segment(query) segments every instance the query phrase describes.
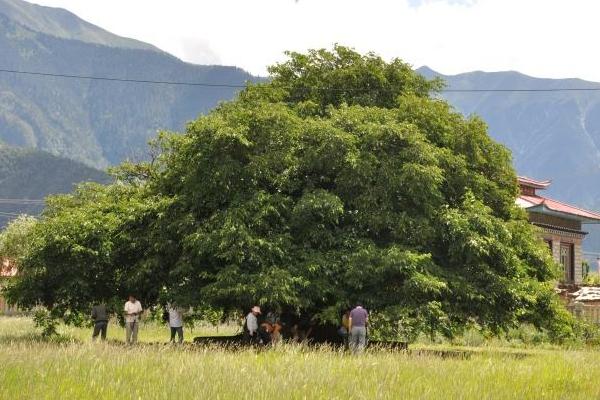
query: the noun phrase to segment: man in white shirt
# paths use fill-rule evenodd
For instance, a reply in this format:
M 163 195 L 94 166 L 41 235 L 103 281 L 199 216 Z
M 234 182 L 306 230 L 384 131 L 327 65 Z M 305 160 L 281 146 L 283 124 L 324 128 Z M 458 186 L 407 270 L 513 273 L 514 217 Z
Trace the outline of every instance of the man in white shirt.
M 247 315 L 245 319 L 244 329 L 246 337 L 246 341 L 249 343 L 258 343 L 258 321 L 257 316 L 262 313 L 259 306 L 254 306 L 251 310 Z
M 142 307 L 140 302 L 133 295 L 129 295 L 129 298 L 124 307 L 124 312 L 126 332 L 126 340 L 127 344 L 132 344 L 137 342 L 137 337 L 139 325 L 139 318 L 142 311 Z
M 174 343 L 175 339 L 176 333 L 178 337 L 178 343 L 182 343 L 184 338 L 183 337 L 183 311 L 179 308 L 173 305 L 169 305 L 167 310 L 169 315 L 169 323 L 171 335 L 170 342 Z

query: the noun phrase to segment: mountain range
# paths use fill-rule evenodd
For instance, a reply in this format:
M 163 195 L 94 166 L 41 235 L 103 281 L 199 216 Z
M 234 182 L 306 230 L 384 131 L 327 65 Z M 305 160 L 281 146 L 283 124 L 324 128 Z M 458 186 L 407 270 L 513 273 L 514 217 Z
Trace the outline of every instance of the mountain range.
M 47 178 L 42 181 L 27 180 L 25 185 L 40 185 L 28 192 L 16 186 L 1 195 L 7 197 L 40 196 L 57 191 L 69 191 L 75 181 L 108 179 L 98 170 L 125 160 L 146 158 L 147 142 L 160 130 L 182 130 L 187 122 L 208 111 L 219 103 L 235 96 L 237 88 L 165 85 L 28 75 L 5 71 L 18 71 L 141 80 L 201 82 L 211 84 L 225 83 L 235 86 L 260 79 L 236 67 L 195 65 L 187 63 L 149 44 L 115 35 L 85 21 L 65 10 L 40 6 L 20 0 L 0 0 L 0 142 L 4 143 L 0 153 L 8 151 L 6 146 L 37 149 L 28 153 L 11 153 L 11 168 L 0 169 L 0 183 L 7 181 L 4 173 L 14 174 L 19 169 L 42 165 Z M 471 72 L 455 75 L 443 75 L 425 66 L 417 71 L 430 78 L 437 77 L 444 79 L 449 89 L 492 89 L 484 92 L 443 92 L 439 94 L 465 115 L 478 115 L 487 122 L 491 136 L 512 150 L 514 164 L 519 174 L 554 181 L 547 194 L 559 199 L 591 209 L 600 209 L 600 91 L 564 91 L 510 92 L 496 90 L 515 89 L 600 88 L 600 84 L 576 79 L 541 79 L 514 72 Z M 586 249 L 600 251 L 600 229 L 589 228 L 593 232 L 586 244 Z M 80 170 L 80 174 L 68 174 L 60 185 L 44 185 L 54 173 L 59 181 L 66 168 Z M 60 164 L 58 156 L 69 159 L 70 164 Z M 29 162 L 16 162 L 21 157 Z
M 0 226 L 4 225 L 10 218 L 19 213 L 38 214 L 43 207 L 43 203 L 22 201 L 22 199 L 42 199 L 49 194 L 64 193 L 72 191 L 76 183 L 84 181 L 91 181 L 103 183 L 109 183 L 110 177 L 103 172 L 76 161 L 52 155 L 48 153 L 33 149 L 21 148 L 11 148 L 0 144 Z
M 444 75 L 422 66 L 417 71 L 429 78 L 438 77 L 444 79 L 447 88 L 455 90 L 490 89 L 483 92 L 443 92 L 442 96 L 459 111 L 465 115 L 478 115 L 488 124 L 490 136 L 507 146 L 512 152 L 514 166 L 519 174 L 542 180 L 550 179 L 552 183 L 545 193 L 556 199 L 594 210 L 600 210 L 600 83 L 586 81 L 579 79 L 545 79 L 528 76 L 515 71 L 499 72 L 484 72 L 478 71 L 453 75 Z M 583 245 L 586 251 L 600 252 L 600 226 L 587 224 L 583 228 L 590 233 Z M 506 89 L 532 89 L 538 91 L 506 91 Z M 569 89 L 560 91 L 547 91 L 551 89 Z
M 456 90 L 491 89 L 487 92 L 446 92 L 441 95 L 464 115 L 478 115 L 488 124 L 490 136 L 508 147 L 512 152 L 515 167 L 520 174 L 540 179 L 550 179 L 553 183 L 547 192 L 569 202 L 573 202 L 583 207 L 600 208 L 600 177 L 600 83 L 590 82 L 578 79 L 543 79 L 531 77 L 517 72 L 472 72 L 449 76 L 440 74 L 426 67 L 417 70 L 427 77 L 440 77 L 446 82 L 447 88 Z M 545 90 L 533 92 L 517 92 L 495 91 L 507 89 L 522 89 Z M 597 90 L 573 91 L 545 91 L 549 89 L 597 89 Z
M 13 0 L 1 0 L 0 5 L 0 13 L 9 19 L 32 31 L 41 33 L 58 38 L 69 39 L 113 47 L 117 47 L 146 50 L 161 51 L 152 45 L 139 41 L 115 35 L 83 20 L 65 9 L 40 6 L 25 1 Z
M 236 88 L 166 85 L 42 76 L 2 72 L 0 76 L 0 140 L 9 145 L 35 148 L 83 162 L 97 168 L 103 168 L 123 160 L 145 158 L 146 142 L 160 130 L 181 130 L 186 122 L 211 109 L 221 100 L 233 98 Z M 200 66 L 186 63 L 147 44 L 113 35 L 80 19 L 67 11 L 35 5 L 19 0 L 0 0 L 0 69 L 5 70 L 125 79 L 169 81 L 224 82 L 234 85 L 241 85 L 254 78 L 240 68 L 221 66 Z

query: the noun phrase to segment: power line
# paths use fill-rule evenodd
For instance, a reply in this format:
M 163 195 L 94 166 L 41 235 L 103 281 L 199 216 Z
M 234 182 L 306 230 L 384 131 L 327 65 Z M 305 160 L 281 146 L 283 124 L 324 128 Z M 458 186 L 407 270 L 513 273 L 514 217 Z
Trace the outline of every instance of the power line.
M 0 216 L 14 217 L 18 217 L 22 215 L 26 215 L 27 214 L 20 213 L 2 212 L 0 210 Z
M 88 75 L 80 75 L 64 74 L 4 69 L 0 69 L 0 73 L 11 73 L 23 75 L 77 79 L 107 81 L 148 84 L 203 87 L 216 88 L 224 88 L 243 89 L 247 87 L 246 85 L 226 83 L 193 82 L 161 80 L 139 79 L 135 79 L 111 77 L 104 77 Z M 451 89 L 451 88 L 439 90 L 443 93 L 456 93 L 513 92 L 531 93 L 540 92 L 576 92 L 580 91 L 589 92 L 595 92 L 600 91 L 600 87 L 589 88 L 576 88 L 570 87 L 568 88 L 513 88 L 497 89 L 493 88 L 471 89 Z M 359 88 L 338 88 L 316 87 L 308 87 L 305 89 L 310 89 L 326 91 L 367 91 L 372 89 L 367 88 L 363 89 Z
M 87 75 L 79 75 L 63 74 L 16 70 L 0 69 L 0 72 L 27 75 L 50 77 L 55 77 L 77 79 L 124 82 L 134 83 L 155 84 L 191 86 L 214 87 L 237 88 L 245 88 L 247 85 L 220 83 L 216 84 L 201 82 L 166 81 L 158 80 L 136 79 L 109 77 L 103 77 Z
M 44 204 L 46 200 L 40 199 L 6 199 L 0 198 L 0 204 L 29 204 L 33 205 Z
M 596 88 L 557 88 L 535 89 L 478 89 L 443 89 L 442 92 L 450 93 L 481 92 L 566 92 L 587 91 L 591 92 L 600 91 L 600 87 Z
M 34 216 L 31 214 L 24 213 L 20 213 L 6 212 L 0 211 L 0 218 L 6 218 L 12 220 L 14 220 L 20 217 L 24 216 L 28 217 L 29 216 Z

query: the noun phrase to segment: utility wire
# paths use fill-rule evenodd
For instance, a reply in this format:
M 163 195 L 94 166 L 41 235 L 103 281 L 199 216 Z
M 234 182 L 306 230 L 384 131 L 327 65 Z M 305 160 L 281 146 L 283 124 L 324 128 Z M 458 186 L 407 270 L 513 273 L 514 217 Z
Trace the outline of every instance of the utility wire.
M 559 88 L 525 89 L 467 89 L 442 89 L 441 92 L 452 93 L 460 93 L 467 92 L 465 93 L 490 92 L 568 92 L 587 91 L 591 92 L 600 91 L 600 87 L 596 88 Z
M 76 75 L 17 70 L 7 69 L 0 69 L 0 73 L 10 73 L 24 75 L 48 77 L 105 81 L 168 85 L 204 87 L 215 88 L 227 88 L 242 89 L 248 86 L 239 84 L 175 81 L 163 80 L 136 79 L 109 77 L 104 77 L 88 75 Z M 600 91 L 600 87 L 588 88 L 579 88 L 570 87 L 566 88 L 514 88 L 496 89 L 492 88 L 472 89 L 451 89 L 451 88 L 439 90 L 443 93 L 472 93 L 495 92 L 522 92 L 526 93 L 533 92 L 576 92 L 580 91 L 589 92 L 593 92 Z M 325 91 L 367 91 L 373 89 L 349 88 L 306 87 L 310 89 Z
M 18 217 L 26 214 L 20 213 L 2 212 L 0 212 L 0 216 L 5 216 Z
M 40 199 L 6 199 L 0 198 L 0 204 L 30 204 L 34 205 L 39 204 L 44 204 L 45 202 L 44 200 Z
M 134 83 L 157 84 L 191 86 L 214 87 L 239 88 L 245 88 L 247 85 L 219 83 L 217 84 L 198 82 L 166 81 L 158 80 L 134 79 L 108 77 L 104 77 L 85 75 L 80 75 L 60 74 L 40 72 L 15 70 L 4 69 L 0 69 L 0 72 L 5 73 L 10 73 L 28 75 L 51 77 L 94 80 L 106 81 L 127 82 Z

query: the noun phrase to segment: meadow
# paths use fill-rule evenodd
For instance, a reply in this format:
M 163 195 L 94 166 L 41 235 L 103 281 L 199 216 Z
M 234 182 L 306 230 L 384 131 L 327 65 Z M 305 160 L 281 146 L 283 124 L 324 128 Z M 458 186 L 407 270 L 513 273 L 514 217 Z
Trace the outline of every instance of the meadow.
M 264 350 L 242 349 L 238 350 L 195 346 L 189 343 L 182 346 L 167 345 L 168 331 L 164 326 L 149 324 L 143 326 L 140 332 L 140 344 L 128 347 L 123 344 L 123 330 L 113 323 L 109 328 L 109 341 L 92 343 L 89 329 L 60 327 L 60 340 L 43 340 L 27 317 L 0 317 L 0 399 L 292 399 L 442 399 L 449 398 L 472 399 L 587 399 L 600 397 L 600 352 L 592 349 L 575 349 L 528 347 L 505 347 L 499 342 L 487 342 L 474 346 L 455 346 L 450 349 L 465 351 L 462 357 L 443 357 L 433 351 L 449 349 L 448 345 L 417 344 L 410 353 L 375 349 L 356 357 L 328 347 L 313 348 L 297 345 L 286 345 L 279 348 Z M 193 335 L 231 334 L 236 328 L 225 326 L 218 329 L 209 327 L 195 328 Z

